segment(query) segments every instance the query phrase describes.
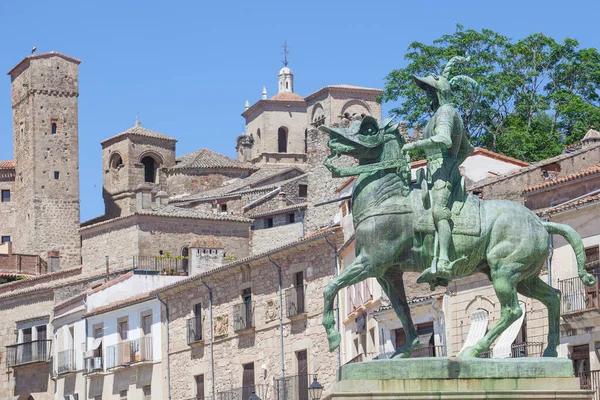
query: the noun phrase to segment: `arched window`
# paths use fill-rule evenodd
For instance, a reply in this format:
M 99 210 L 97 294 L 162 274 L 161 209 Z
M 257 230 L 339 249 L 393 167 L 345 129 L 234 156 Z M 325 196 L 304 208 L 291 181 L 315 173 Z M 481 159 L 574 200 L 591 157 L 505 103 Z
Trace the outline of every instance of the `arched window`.
M 258 128 L 257 133 L 258 138 L 261 138 L 261 130 L 259 129 Z
M 56 122 L 52 122 L 51 127 L 51 134 L 56 134 L 57 132 L 57 124 Z
M 155 183 L 156 181 L 156 172 L 158 165 L 154 159 L 150 156 L 144 156 L 146 157 L 142 158 L 141 162 L 144 166 L 144 181 L 146 182 Z
M 280 127 L 278 130 L 278 152 L 283 153 L 287 153 L 288 129 L 284 127 Z
M 109 167 L 112 169 L 118 169 L 122 167 L 123 165 L 123 161 L 121 155 L 118 153 L 113 153 L 111 156 L 109 164 Z

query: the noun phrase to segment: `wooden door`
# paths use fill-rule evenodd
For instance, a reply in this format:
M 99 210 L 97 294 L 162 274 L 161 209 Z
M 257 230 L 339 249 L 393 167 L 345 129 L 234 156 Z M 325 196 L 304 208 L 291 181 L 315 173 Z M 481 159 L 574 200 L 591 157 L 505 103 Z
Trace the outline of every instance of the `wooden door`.
M 297 400 L 308 400 L 308 385 L 309 387 L 308 377 L 307 350 L 296 352 L 297 360 L 297 369 L 298 373 L 297 378 L 298 396 Z
M 254 363 L 253 363 L 243 365 L 243 367 L 242 400 L 246 400 L 250 397 L 252 393 L 255 388 L 254 373 Z

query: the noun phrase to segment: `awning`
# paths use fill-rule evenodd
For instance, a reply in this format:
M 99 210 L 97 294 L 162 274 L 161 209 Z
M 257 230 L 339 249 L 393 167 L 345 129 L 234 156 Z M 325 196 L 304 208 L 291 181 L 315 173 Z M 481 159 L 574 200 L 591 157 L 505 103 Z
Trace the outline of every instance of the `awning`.
M 512 345 L 518 335 L 524 320 L 525 316 L 525 304 L 520 301 L 519 305 L 522 311 L 521 317 L 510 325 L 498 338 L 492 352 L 492 358 L 510 358 L 512 354 Z
M 95 338 L 92 344 L 91 350 L 95 350 L 101 347 L 102 342 L 102 338 Z
M 487 330 L 489 317 L 489 313 L 485 310 L 481 309 L 477 309 L 471 313 L 471 323 L 467 338 L 463 345 L 461 351 L 468 347 L 475 345 L 485 334 Z

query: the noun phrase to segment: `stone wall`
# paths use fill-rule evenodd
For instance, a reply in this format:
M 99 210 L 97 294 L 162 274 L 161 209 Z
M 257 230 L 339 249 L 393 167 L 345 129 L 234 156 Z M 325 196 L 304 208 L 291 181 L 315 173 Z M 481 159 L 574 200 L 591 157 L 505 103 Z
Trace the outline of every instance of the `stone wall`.
M 227 269 L 204 279 L 213 290 L 213 319 L 218 320 L 214 343 L 215 375 L 215 388 L 217 392 L 242 387 L 243 364 L 254 363 L 255 384 L 267 386 L 268 398 L 272 398 L 274 378 L 281 376 L 278 307 L 278 275 L 273 265 L 265 257 L 250 264 Z M 308 357 L 308 374 L 316 373 L 326 391 L 332 387 L 336 374 L 337 358 L 329 352 L 325 332 L 321 325 L 322 311 L 322 292 L 326 283 L 333 273 L 333 251 L 322 238 L 309 244 L 299 245 L 292 250 L 272 255 L 273 260 L 281 266 L 283 289 L 288 289 L 294 285 L 293 274 L 303 271 L 305 277 L 307 314 L 293 320 L 287 318 L 284 309 L 283 328 L 286 376 L 292 376 L 298 373 L 296 356 L 298 351 L 306 350 Z M 163 296 L 169 306 L 170 358 L 172 397 L 180 399 L 191 398 L 195 393 L 194 375 L 204 374 L 205 390 L 206 395 L 211 392 L 208 294 L 205 287 L 197 280 Z M 233 306 L 240 303 L 242 288 L 251 288 L 254 307 L 255 329 L 239 332 L 232 332 Z M 189 346 L 186 340 L 186 320 L 192 316 L 192 308 L 195 303 L 202 303 L 203 337 L 205 341 Z M 220 324 L 226 317 L 227 325 Z
M 287 220 L 287 214 L 278 216 L 274 216 L 274 224 L 276 220 L 280 226 L 275 225 L 271 228 L 265 229 L 257 229 L 252 231 L 252 254 L 257 254 L 292 242 L 302 237 L 303 229 L 302 222 L 298 222 L 290 224 L 286 222 Z
M 224 221 L 146 216 L 132 216 L 125 218 L 81 229 L 83 266 L 87 269 L 104 268 L 105 264 L 105 256 L 109 256 L 110 266 L 132 266 L 134 256 L 150 257 L 158 255 L 160 250 L 164 252 L 169 252 L 174 256 L 180 255 L 183 248 L 188 247 L 197 239 L 208 239 L 217 237 L 223 245 L 226 253 L 237 259 L 243 258 L 249 254 L 249 228 L 247 223 Z
M 333 224 L 334 217 L 339 211 L 339 206 L 337 202 L 331 203 L 326 205 L 315 207 L 314 205 L 319 203 L 337 198 L 336 189 L 344 183 L 348 178 L 332 178 L 331 173 L 322 163 L 329 153 L 329 149 L 327 146 L 329 139 L 328 135 L 316 129 L 311 129 L 308 133 L 308 143 L 309 149 L 308 166 L 308 201 L 310 204 L 306 212 L 306 231 L 307 233 L 324 226 L 328 226 Z M 339 166 L 349 166 L 357 164 L 353 159 L 346 157 L 342 157 L 334 163 Z
M 249 176 L 251 171 L 242 169 L 232 169 L 228 170 L 225 169 L 221 170 L 172 170 L 167 172 L 167 192 L 169 196 L 178 196 L 197 193 L 223 186 L 229 182 Z
M 45 55 L 39 55 L 21 63 L 19 67 L 11 72 L 12 86 L 13 130 L 16 175 L 15 200 L 18 205 L 16 219 L 20 222 L 16 226 L 14 238 L 15 253 L 35 253 L 45 257 L 49 250 L 55 249 L 61 252 L 63 268 L 80 264 L 80 244 L 77 230 L 79 226 L 79 174 L 78 151 L 78 62 L 52 53 Z M 56 127 L 56 133 L 51 132 L 53 123 Z
M 504 175 L 498 178 L 487 179 L 477 183 L 468 188 L 469 191 L 475 191 L 481 193 L 484 199 L 505 199 L 524 203 L 523 190 L 527 187 L 539 184 L 552 179 L 560 178 L 597 164 L 600 157 L 600 145 L 596 145 L 585 148 L 581 150 L 549 159 L 521 169 L 513 173 Z

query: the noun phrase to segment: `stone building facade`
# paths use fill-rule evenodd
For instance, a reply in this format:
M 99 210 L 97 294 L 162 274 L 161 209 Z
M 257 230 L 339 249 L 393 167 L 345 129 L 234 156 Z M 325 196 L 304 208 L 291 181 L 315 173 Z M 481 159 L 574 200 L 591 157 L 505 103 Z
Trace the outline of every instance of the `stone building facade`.
M 79 90 L 78 79 L 79 60 L 54 52 L 27 56 L 10 71 L 13 115 L 14 165 L 15 169 L 14 192 L 14 218 L 20 222 L 14 225 L 14 234 L 11 238 L 18 253 L 32 253 L 44 256 L 51 250 L 59 250 L 65 266 L 74 266 L 80 263 L 80 242 L 77 230 L 79 223 L 78 101 Z
M 159 295 L 166 305 L 163 309 L 168 311 L 169 344 L 163 346 L 164 358 L 170 360 L 171 399 L 208 398 L 214 389 L 216 398 L 247 398 L 253 388 L 261 399 L 282 398 L 278 390 L 283 372 L 288 382 L 288 398 L 297 398 L 299 392 L 307 389 L 314 373 L 325 388 L 331 388 L 336 375 L 337 357 L 329 353 L 327 339 L 321 324 L 322 314 L 322 292 L 328 280 L 333 276 L 335 251 L 327 242 L 325 238 L 335 245 L 339 239 L 338 230 L 331 230 L 273 250 L 232 263 L 159 290 Z M 281 267 L 281 304 L 278 294 L 278 267 Z M 284 337 L 280 337 L 280 321 Z

